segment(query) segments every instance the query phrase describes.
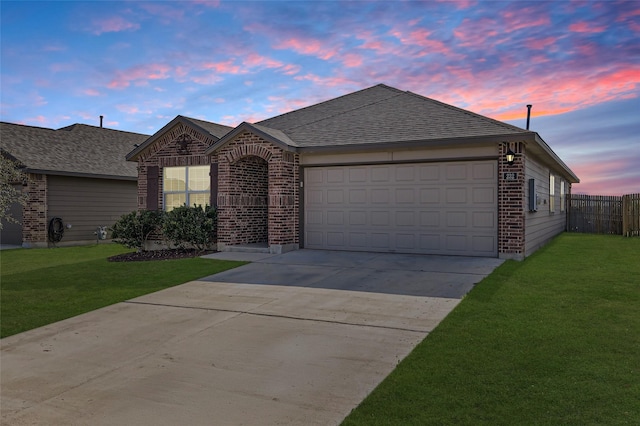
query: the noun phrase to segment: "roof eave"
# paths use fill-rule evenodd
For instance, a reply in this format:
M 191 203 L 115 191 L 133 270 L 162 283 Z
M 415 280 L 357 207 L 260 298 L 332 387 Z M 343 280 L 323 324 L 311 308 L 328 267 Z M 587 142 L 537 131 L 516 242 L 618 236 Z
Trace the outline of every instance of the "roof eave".
M 472 144 L 475 145 L 485 143 L 508 142 L 520 142 L 529 140 L 533 140 L 533 131 L 527 133 L 464 137 L 400 141 L 388 142 L 330 146 L 331 145 L 299 147 L 298 152 L 307 154 L 318 153 L 326 154 L 331 153 L 360 152 L 393 149 L 405 149 L 464 146 Z
M 540 147 L 543 153 L 554 163 L 560 166 L 565 175 L 571 183 L 579 183 L 580 179 L 575 174 L 560 158 L 541 137 L 537 132 L 534 132 L 535 136 L 534 140 L 538 147 Z
M 51 175 L 58 176 L 79 177 L 88 178 L 105 179 L 118 180 L 137 181 L 137 176 L 130 175 L 126 176 L 118 175 L 109 175 L 79 172 L 61 171 L 41 169 L 26 168 L 23 170 L 25 173 L 38 174 Z
M 286 151 L 293 152 L 298 152 L 299 148 L 292 146 L 281 140 L 259 129 L 255 126 L 247 122 L 243 122 L 233 129 L 206 150 L 205 154 L 209 155 L 218 150 L 231 141 L 237 136 L 245 132 L 250 132 L 279 147 Z

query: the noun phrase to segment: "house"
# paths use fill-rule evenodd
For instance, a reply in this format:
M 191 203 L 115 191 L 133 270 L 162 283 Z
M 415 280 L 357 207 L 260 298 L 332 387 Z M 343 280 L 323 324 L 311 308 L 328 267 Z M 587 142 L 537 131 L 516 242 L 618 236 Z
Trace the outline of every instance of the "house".
M 150 136 L 80 124 L 76 124 L 56 130 L 3 122 L 0 125 L 0 148 L 3 155 L 18 162 L 30 179 L 22 189 L 30 195 L 26 207 L 17 204 L 12 207 L 12 216 L 19 220 L 20 224 L 4 223 L 0 238 L 2 244 L 21 245 L 25 247 L 47 247 L 54 243 L 61 245 L 81 244 L 96 241 L 97 227 L 110 226 L 122 215 L 137 209 L 137 172 L 135 164 L 125 161 L 125 155 L 138 144 L 142 143 Z M 55 226 L 57 232 L 57 237 L 49 233 Z
M 138 162 L 139 209 L 168 209 L 186 203 L 190 205 L 207 200 L 218 208 L 218 250 L 229 250 L 238 245 L 262 244 L 275 254 L 300 248 L 361 251 L 478 256 L 523 259 L 566 228 L 565 198 L 578 178 L 538 134 L 406 91 L 381 84 L 253 124 L 244 122 L 234 128 L 179 116 L 126 156 L 128 160 Z

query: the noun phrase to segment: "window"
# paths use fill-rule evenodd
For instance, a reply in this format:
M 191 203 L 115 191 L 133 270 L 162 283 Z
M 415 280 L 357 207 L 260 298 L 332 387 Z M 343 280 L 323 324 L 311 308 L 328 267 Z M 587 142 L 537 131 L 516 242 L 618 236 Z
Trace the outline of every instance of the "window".
M 566 197 L 566 193 L 565 182 L 561 180 L 560 183 L 560 210 L 561 212 L 565 211 Z
M 554 213 L 555 209 L 555 176 L 551 175 L 550 174 L 549 181 L 549 211 Z
M 184 205 L 193 206 L 194 204 L 204 206 L 209 204 L 210 200 L 210 189 L 209 166 L 191 166 L 189 167 L 165 167 L 163 170 L 163 189 L 164 211 L 170 211 L 176 207 Z

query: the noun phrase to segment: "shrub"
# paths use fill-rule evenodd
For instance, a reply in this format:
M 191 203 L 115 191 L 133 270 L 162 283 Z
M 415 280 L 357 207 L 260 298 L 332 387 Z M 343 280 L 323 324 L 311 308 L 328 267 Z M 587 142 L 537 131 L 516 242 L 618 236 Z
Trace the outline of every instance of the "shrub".
M 132 212 L 124 215 L 115 223 L 111 229 L 113 238 L 115 242 L 122 244 L 129 248 L 134 248 L 139 251 L 143 251 L 147 240 L 153 233 L 158 232 L 161 228 L 163 221 L 164 212 L 158 211 L 141 210 Z
M 216 238 L 217 211 L 214 207 L 208 206 L 203 207 L 194 205 L 193 207 L 183 205 L 172 210 L 165 215 L 162 231 L 165 237 L 174 243 L 177 247 L 184 248 L 191 246 L 201 251 L 205 249 L 215 242 Z

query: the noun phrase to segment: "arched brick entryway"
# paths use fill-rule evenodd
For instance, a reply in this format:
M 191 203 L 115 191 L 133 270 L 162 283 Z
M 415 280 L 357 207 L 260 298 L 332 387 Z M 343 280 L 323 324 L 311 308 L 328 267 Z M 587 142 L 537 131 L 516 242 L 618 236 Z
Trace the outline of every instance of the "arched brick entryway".
M 247 132 L 239 135 L 213 154 L 213 161 L 218 163 L 218 248 L 225 251 L 231 246 L 258 243 L 266 243 L 272 253 L 277 253 L 299 248 L 299 196 L 298 155 L 284 150 L 254 134 Z
M 262 158 L 255 156 L 245 156 L 230 165 L 230 171 L 232 179 L 230 198 L 233 204 L 234 211 L 222 212 L 226 215 L 227 227 L 230 232 L 229 244 L 241 244 L 268 243 L 268 163 Z

